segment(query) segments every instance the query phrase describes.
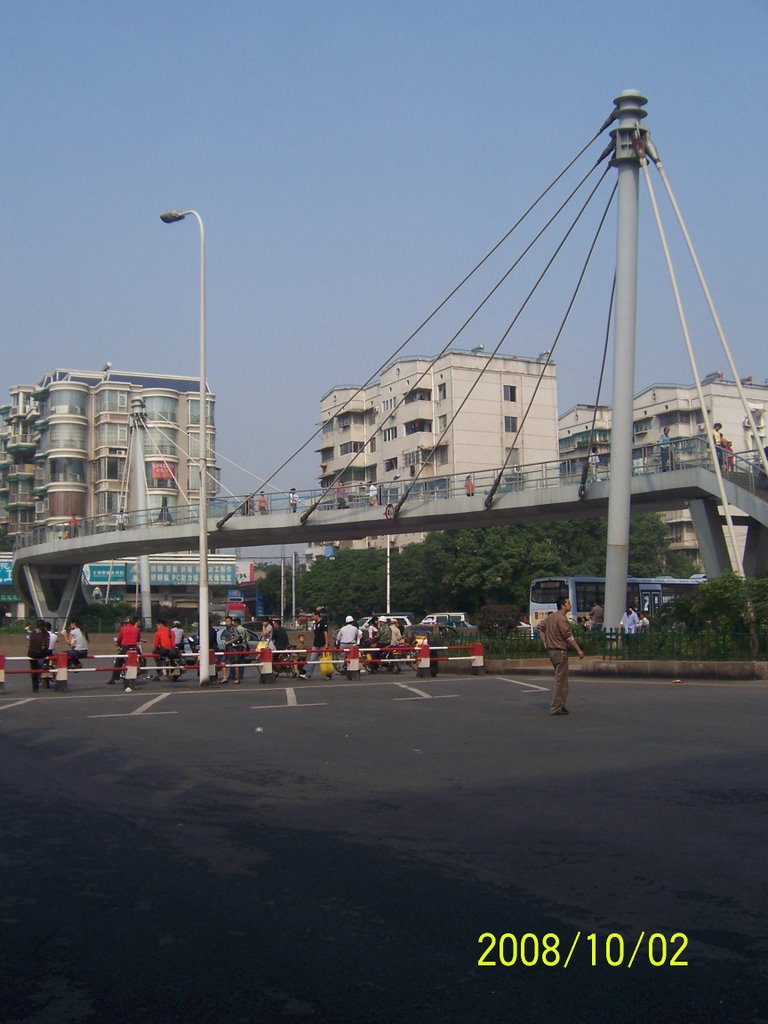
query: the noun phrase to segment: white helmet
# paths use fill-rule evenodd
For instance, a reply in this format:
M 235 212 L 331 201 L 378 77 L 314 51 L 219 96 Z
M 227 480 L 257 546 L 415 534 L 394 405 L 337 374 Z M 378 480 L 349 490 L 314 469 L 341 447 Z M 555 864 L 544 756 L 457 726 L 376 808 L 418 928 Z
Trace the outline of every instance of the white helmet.
M 348 624 L 354 622 L 354 620 L 353 616 L 349 615 L 346 618 L 345 622 Z

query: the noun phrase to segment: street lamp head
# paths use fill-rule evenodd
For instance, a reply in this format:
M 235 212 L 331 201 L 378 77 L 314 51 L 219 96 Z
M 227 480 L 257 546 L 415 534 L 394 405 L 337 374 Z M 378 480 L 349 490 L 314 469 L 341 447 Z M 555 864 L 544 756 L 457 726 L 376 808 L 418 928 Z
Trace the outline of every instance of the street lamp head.
M 160 214 L 160 219 L 165 223 L 173 223 L 182 220 L 186 217 L 186 213 L 175 210 L 170 210 Z

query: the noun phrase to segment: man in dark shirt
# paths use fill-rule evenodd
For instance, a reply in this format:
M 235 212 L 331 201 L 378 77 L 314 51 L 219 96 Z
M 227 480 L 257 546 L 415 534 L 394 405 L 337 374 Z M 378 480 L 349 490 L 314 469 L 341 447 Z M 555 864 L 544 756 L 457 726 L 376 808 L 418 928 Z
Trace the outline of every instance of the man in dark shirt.
M 290 645 L 290 641 L 287 631 L 278 617 L 272 620 L 273 629 L 272 634 L 272 642 L 276 651 L 284 651 L 288 649 Z
M 308 653 L 305 669 L 305 674 L 307 679 L 311 679 L 315 665 L 320 656 L 320 653 L 328 647 L 328 621 L 318 608 L 312 614 L 313 626 L 314 630 L 312 647 Z
M 569 689 L 568 670 L 568 646 L 572 647 L 581 659 L 585 656 L 574 637 L 567 616 L 571 608 L 571 601 L 564 597 L 558 603 L 558 610 L 549 614 L 539 625 L 540 636 L 555 671 L 555 683 L 549 715 L 566 715 L 570 713 L 566 707 Z

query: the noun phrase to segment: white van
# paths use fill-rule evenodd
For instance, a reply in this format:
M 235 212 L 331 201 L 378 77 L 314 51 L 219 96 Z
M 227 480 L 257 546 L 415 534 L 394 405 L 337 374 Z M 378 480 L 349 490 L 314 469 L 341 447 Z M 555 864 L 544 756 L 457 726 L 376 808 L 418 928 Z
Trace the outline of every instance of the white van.
M 410 611 L 394 611 L 390 612 L 375 613 L 377 618 L 381 619 L 386 617 L 389 620 L 396 619 L 401 629 L 401 630 L 414 624 L 416 618 L 414 613 Z M 358 626 L 362 628 L 368 625 L 371 617 L 367 616 L 358 622 Z
M 458 611 L 454 612 L 447 612 L 431 613 L 425 617 L 422 621 L 426 623 L 435 623 L 443 625 L 452 625 L 459 629 L 473 629 L 475 628 L 468 619 L 466 613 Z

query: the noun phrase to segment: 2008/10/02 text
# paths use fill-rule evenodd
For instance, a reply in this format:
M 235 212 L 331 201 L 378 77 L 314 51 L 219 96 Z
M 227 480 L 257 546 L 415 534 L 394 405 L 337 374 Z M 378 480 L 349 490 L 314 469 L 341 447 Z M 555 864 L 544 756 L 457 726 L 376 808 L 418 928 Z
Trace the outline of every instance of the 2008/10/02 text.
M 630 968 L 639 963 L 646 963 L 653 967 L 687 967 L 689 962 L 683 958 L 688 945 L 688 936 L 682 932 L 676 932 L 667 937 L 664 933 L 642 931 L 639 935 L 626 937 L 616 932 L 601 936 L 594 932 L 584 935 L 579 931 L 571 938 L 564 940 L 555 933 L 546 933 L 540 936 L 534 933 L 513 934 L 508 932 L 500 935 L 485 931 L 477 939 L 484 948 L 478 960 L 478 967 L 531 967 L 538 966 L 567 968 L 571 963 L 578 947 L 586 947 L 587 964 L 591 967 L 623 967 Z

